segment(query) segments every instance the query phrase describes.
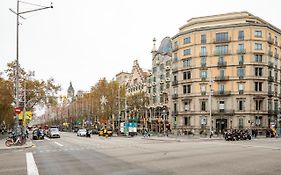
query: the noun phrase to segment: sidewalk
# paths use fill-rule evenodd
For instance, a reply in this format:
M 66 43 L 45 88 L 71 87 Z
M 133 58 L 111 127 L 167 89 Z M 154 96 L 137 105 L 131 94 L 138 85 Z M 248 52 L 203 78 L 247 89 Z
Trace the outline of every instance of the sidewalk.
M 161 135 L 161 136 L 154 135 L 149 137 L 145 137 L 141 136 L 143 137 L 142 139 L 154 140 L 163 141 L 173 141 L 182 142 L 190 140 L 207 140 L 205 141 L 210 140 L 223 140 L 225 139 L 221 136 L 214 136 L 211 138 L 198 135 L 193 135 L 195 136 L 189 135 L 180 135 L 182 136 L 173 135 L 165 136 Z
M 26 142 L 27 143 L 21 146 L 16 146 L 12 145 L 11 147 L 7 147 L 5 144 L 5 142 L 7 137 L 6 133 L 5 135 L 1 135 L 0 138 L 0 151 L 3 150 L 8 150 L 19 149 L 23 149 L 32 147 L 34 145 L 30 139 L 28 138 Z

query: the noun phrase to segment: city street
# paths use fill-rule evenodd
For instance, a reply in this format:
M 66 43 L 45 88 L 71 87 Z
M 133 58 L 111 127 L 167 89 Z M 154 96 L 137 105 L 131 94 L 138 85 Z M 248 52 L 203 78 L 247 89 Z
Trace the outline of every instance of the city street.
M 27 174 L 38 173 L 41 175 L 66 174 L 71 175 L 97 174 L 101 175 L 106 174 L 128 174 L 126 175 L 137 174 L 141 175 L 160 174 L 217 174 L 232 175 L 237 174 L 241 175 L 260 174 L 271 175 L 281 173 L 281 164 L 279 160 L 281 153 L 281 139 L 269 139 L 265 138 L 248 141 L 227 142 L 222 140 L 175 138 L 159 138 L 155 137 L 148 139 L 144 139 L 141 137 L 128 138 L 124 137 L 115 137 L 107 138 L 95 136 L 90 138 L 78 137 L 73 133 L 62 133 L 62 137 L 58 139 L 49 139 L 34 141 L 35 146 L 27 149 L 0 150 L 0 174 L 6 175 Z

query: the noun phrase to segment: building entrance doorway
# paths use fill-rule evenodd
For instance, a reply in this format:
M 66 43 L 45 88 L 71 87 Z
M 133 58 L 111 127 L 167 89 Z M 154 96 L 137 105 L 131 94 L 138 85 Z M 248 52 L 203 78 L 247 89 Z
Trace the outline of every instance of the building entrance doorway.
M 217 133 L 221 133 L 221 135 L 224 131 L 225 130 L 227 129 L 227 119 L 216 119 L 216 129 Z

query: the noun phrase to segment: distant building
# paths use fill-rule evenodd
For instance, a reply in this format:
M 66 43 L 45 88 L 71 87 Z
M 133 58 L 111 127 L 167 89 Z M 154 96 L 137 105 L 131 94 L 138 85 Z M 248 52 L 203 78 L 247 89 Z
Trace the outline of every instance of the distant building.
M 70 84 L 67 90 L 67 98 L 69 102 L 72 102 L 74 99 L 74 93 L 75 93 L 74 89 L 72 85 L 72 82 L 70 82 Z
M 131 95 L 138 92 L 146 92 L 146 79 L 149 73 L 148 70 L 142 69 L 139 65 L 137 60 L 135 60 L 133 66 L 132 70 L 130 74 L 126 88 L 127 93 L 125 94 L 130 95 Z
M 124 71 L 121 72 L 117 74 L 116 75 L 116 81 L 118 81 L 120 85 L 122 85 L 126 86 L 126 84 L 127 84 L 131 74 L 127 72 L 122 72 Z

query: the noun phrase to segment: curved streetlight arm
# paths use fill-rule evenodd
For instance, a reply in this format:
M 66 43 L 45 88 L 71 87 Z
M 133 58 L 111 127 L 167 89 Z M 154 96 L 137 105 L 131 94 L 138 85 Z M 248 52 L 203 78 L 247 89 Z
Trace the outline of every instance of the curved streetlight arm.
M 53 8 L 53 5 L 50 6 L 41 8 L 40 8 L 32 10 L 20 12 L 17 14 L 19 15 L 28 13 L 42 10 L 50 8 Z

